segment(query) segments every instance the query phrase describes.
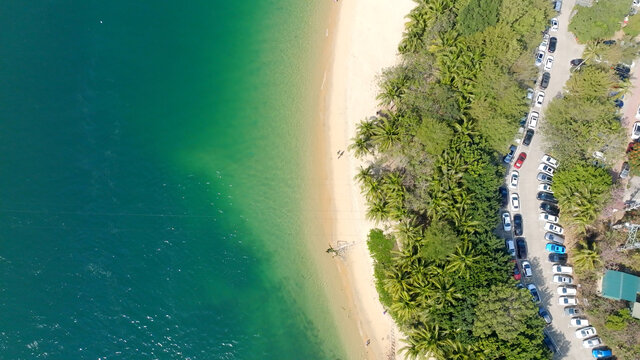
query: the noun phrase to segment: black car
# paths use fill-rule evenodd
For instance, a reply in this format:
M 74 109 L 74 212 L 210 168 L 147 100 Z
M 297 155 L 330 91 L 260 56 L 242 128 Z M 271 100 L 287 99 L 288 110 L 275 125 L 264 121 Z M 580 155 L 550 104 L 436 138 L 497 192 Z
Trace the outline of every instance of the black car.
M 616 44 L 616 41 L 614 40 L 606 40 L 602 42 L 602 44 L 607 45 L 612 45 Z
M 498 189 L 501 200 L 501 207 L 503 207 L 507 206 L 508 202 L 508 191 L 506 187 L 502 186 Z
M 556 204 L 558 203 L 557 199 L 550 193 L 542 191 L 539 191 L 537 195 L 537 199 L 541 201 L 546 201 L 551 203 Z
M 558 216 L 560 212 L 559 208 L 558 207 L 554 205 L 549 203 L 544 202 L 540 204 L 540 210 L 554 216 Z
M 550 81 L 550 73 L 548 72 L 544 72 L 542 76 L 542 77 L 540 85 L 541 89 L 545 90 L 548 86 Z
M 552 340 L 546 332 L 545 331 L 543 341 L 545 345 L 552 353 L 556 353 L 558 349 Z
M 573 66 L 577 66 L 581 65 L 584 61 L 584 59 L 574 59 L 570 61 L 570 65 Z
M 567 255 L 566 254 L 550 253 L 548 256 L 548 260 L 553 263 L 557 263 L 562 265 L 566 264 L 567 259 Z
M 556 49 L 557 45 L 557 38 L 555 37 L 551 37 L 549 40 L 548 49 L 547 49 L 549 53 L 554 53 Z
M 516 249 L 517 258 L 520 259 L 526 259 L 527 257 L 527 247 L 525 239 L 521 237 L 517 238 L 516 239 Z
M 523 219 L 521 214 L 515 214 L 513 218 L 513 222 L 514 232 L 515 236 L 521 236 L 523 233 Z
M 523 141 L 523 145 L 528 146 L 529 146 L 531 142 L 534 135 L 534 130 L 530 129 L 528 129 L 525 134 Z

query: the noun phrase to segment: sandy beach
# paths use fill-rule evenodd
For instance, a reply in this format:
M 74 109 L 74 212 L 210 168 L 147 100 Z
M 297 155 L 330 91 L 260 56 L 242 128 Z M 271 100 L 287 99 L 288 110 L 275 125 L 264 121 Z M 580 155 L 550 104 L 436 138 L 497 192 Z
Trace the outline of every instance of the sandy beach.
M 397 47 L 404 29 L 405 17 L 415 5 L 411 0 L 341 0 L 334 5 L 339 8 L 332 36 L 332 52 L 322 85 L 324 129 L 326 138 L 324 146 L 326 155 L 328 186 L 331 198 L 329 214 L 325 220 L 331 232 L 331 240 L 334 245 L 340 242 L 351 243 L 342 258 L 335 258 L 348 296 L 353 301 L 348 306 L 353 308 L 364 348 L 364 357 L 370 359 L 393 359 L 398 348 L 396 340 L 400 337 L 393 321 L 380 304 L 373 280 L 373 265 L 366 244 L 367 233 L 376 225 L 365 219 L 366 207 L 358 186 L 353 179 L 361 162 L 346 151 L 342 157 L 337 156 L 338 151 L 346 150 L 355 133 L 356 124 L 366 117 L 374 115 L 378 109 L 376 98 L 377 91 L 377 79 L 382 70 L 398 62 Z

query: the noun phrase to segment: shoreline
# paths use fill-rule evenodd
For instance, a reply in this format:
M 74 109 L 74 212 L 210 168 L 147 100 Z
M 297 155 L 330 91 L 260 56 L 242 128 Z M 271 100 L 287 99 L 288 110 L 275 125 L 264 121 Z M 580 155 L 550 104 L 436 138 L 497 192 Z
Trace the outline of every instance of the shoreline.
M 320 94 L 319 113 L 321 126 L 317 157 L 321 168 L 322 214 L 320 218 L 332 247 L 339 242 L 350 243 L 342 258 L 337 256 L 333 261 L 340 275 L 341 289 L 349 304 L 340 304 L 344 314 L 336 314 L 336 323 L 341 328 L 351 328 L 352 324 L 343 324 L 342 321 L 356 322 L 359 333 L 359 344 L 350 344 L 355 340 L 346 334 L 345 346 L 348 353 L 359 352 L 358 358 L 367 359 L 395 358 L 398 348 L 396 339 L 400 336 L 394 321 L 384 310 L 378 299 L 373 276 L 373 261 L 369 254 L 366 242 L 368 231 L 377 226 L 366 219 L 366 207 L 358 185 L 353 179 L 362 162 L 354 157 L 347 149 L 358 122 L 366 117 L 374 115 L 378 109 L 376 97 L 377 91 L 377 78 L 383 69 L 398 63 L 397 48 L 404 30 L 405 17 L 415 5 L 411 0 L 392 1 L 386 0 L 344 0 L 335 3 L 331 12 L 325 48 L 326 60 L 322 62 L 323 72 Z M 344 155 L 338 158 L 337 151 L 344 151 Z M 341 320 L 342 315 L 347 315 L 347 319 Z

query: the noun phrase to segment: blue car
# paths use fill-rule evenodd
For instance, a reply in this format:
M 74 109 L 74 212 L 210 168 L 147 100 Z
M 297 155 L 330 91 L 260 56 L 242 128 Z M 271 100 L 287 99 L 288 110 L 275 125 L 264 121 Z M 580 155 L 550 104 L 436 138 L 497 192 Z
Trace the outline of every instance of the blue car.
M 517 149 L 517 148 L 515 145 L 511 145 L 508 153 L 503 159 L 504 163 L 509 164 L 513 161 L 514 156 Z
M 593 350 L 592 351 L 592 356 L 597 359 L 612 356 L 612 351 L 609 349 L 595 349 Z
M 547 251 L 558 254 L 565 254 L 566 252 L 566 248 L 563 246 L 551 243 L 548 243 L 545 248 Z

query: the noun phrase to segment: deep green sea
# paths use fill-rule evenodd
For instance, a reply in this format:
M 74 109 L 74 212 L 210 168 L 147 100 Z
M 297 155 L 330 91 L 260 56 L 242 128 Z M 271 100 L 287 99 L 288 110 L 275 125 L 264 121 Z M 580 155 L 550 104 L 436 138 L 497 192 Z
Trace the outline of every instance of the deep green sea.
M 319 79 L 311 73 L 329 1 L 269 0 L 103 1 L 40 0 L 0 2 L 0 359 L 345 359 L 345 344 L 340 340 L 318 275 L 304 242 L 308 169 L 313 117 L 308 115 L 315 98 L 310 86 Z

